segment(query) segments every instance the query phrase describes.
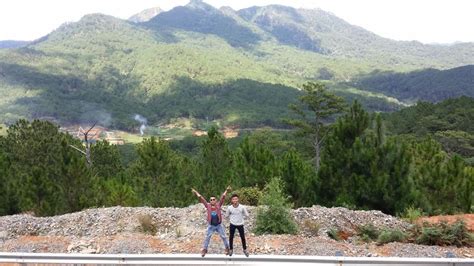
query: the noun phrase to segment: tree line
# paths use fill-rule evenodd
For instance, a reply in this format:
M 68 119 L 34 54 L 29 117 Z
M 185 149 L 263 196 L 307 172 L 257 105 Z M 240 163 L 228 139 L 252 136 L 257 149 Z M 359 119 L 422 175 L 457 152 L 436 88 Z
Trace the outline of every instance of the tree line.
M 72 212 L 92 207 L 111 206 L 186 206 L 196 202 L 189 188 L 194 187 L 207 196 L 216 195 L 226 186 L 231 185 L 248 203 L 258 204 L 264 189 L 275 178 L 281 179 L 283 191 L 295 207 L 316 205 L 343 206 L 356 209 L 377 209 L 390 214 L 401 214 L 409 208 L 418 208 L 427 214 L 471 212 L 473 203 L 474 168 L 459 155 L 446 152 L 438 141 L 428 135 L 421 138 L 387 133 L 383 118 L 378 114 L 369 114 L 356 100 L 349 106 L 340 98 L 329 93 L 322 84 L 309 83 L 304 86 L 298 104 L 290 106 L 296 115 L 286 122 L 298 129 L 295 134 L 273 132 L 269 130 L 252 132 L 233 141 L 228 140 L 214 127 L 210 128 L 206 137 L 202 137 L 192 144 L 192 152 L 185 152 L 189 143 L 185 141 L 168 142 L 153 136 L 134 146 L 136 156 L 126 164 L 121 149 L 104 141 L 100 141 L 91 146 L 91 166 L 87 162 L 85 156 L 70 146 L 81 147 L 81 141 L 59 130 L 58 126 L 49 122 L 37 120 L 32 121 L 20 120 L 8 128 L 5 136 L 0 137 L 0 215 L 30 212 L 42 216 Z

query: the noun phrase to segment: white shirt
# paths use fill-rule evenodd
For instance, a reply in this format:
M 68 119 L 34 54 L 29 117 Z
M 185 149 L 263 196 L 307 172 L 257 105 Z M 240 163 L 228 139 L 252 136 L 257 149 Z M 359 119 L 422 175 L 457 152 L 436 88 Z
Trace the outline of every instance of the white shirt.
M 246 217 L 250 216 L 249 215 L 244 205 L 238 204 L 237 207 L 232 206 L 234 205 L 229 205 L 226 212 L 226 217 L 229 217 L 230 219 L 230 223 L 234 225 L 239 226 L 244 224 L 244 216 Z

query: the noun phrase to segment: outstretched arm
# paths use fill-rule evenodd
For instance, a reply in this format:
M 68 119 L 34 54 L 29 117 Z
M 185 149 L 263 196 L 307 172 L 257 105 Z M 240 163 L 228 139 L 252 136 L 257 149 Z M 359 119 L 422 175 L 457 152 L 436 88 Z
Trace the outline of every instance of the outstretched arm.
M 225 201 L 225 198 L 227 194 L 231 189 L 231 188 L 232 187 L 228 186 L 222 195 L 220 199 L 220 202 L 219 203 L 221 207 L 224 203 Z
M 202 195 L 193 188 L 192 187 L 192 192 L 199 198 L 200 202 L 204 204 L 206 207 L 208 203 Z

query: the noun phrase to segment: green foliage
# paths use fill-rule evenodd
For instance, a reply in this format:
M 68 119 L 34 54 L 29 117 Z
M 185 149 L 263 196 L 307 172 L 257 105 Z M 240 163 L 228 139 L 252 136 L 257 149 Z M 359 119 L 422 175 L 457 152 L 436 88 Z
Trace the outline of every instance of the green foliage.
M 327 230 L 327 235 L 332 239 L 337 240 L 335 241 L 340 241 L 343 239 L 340 236 L 339 230 L 332 228 L 328 231 Z
M 310 82 L 303 85 L 304 94 L 299 97 L 300 103 L 290 105 L 289 108 L 299 117 L 296 119 L 287 119 L 286 122 L 298 129 L 298 133 L 304 136 L 308 136 L 311 140 L 311 144 L 314 148 L 314 159 L 316 172 L 318 171 L 320 166 L 320 151 L 322 143 L 329 131 L 328 120 L 342 111 L 344 107 L 344 100 L 341 98 L 327 91 L 325 85 L 321 83 L 316 83 Z
M 281 179 L 277 178 L 272 178 L 266 186 L 260 202 L 261 207 L 259 207 L 257 214 L 255 230 L 256 234 L 263 234 L 267 233 L 276 234 L 295 234 L 298 230 L 296 225 L 290 212 L 291 205 L 288 201 L 283 192 L 283 187 Z
M 359 103 L 354 102 L 349 113 L 340 117 L 335 124 L 333 132 L 328 136 L 322 155 L 323 164 L 319 172 L 320 184 L 319 193 L 323 203 L 333 205 L 351 205 L 369 209 L 378 209 L 388 213 L 394 213 L 402 211 L 405 206 L 414 199 L 413 182 L 410 175 L 411 154 L 409 152 L 407 144 L 395 138 L 385 138 L 382 121 L 378 115 L 369 120 L 368 114 L 361 107 Z
M 382 245 L 387 243 L 394 242 L 403 242 L 407 239 L 407 235 L 401 231 L 396 229 L 394 230 L 382 230 L 379 235 L 377 239 L 377 243 Z
M 233 192 L 239 196 L 239 202 L 240 202 L 245 205 L 253 206 L 257 206 L 263 194 L 262 190 L 255 186 L 256 187 L 243 187 Z
M 420 208 L 416 208 L 413 206 L 409 206 L 409 207 L 405 209 L 401 215 L 401 217 L 402 217 L 407 220 L 412 224 L 425 214 L 423 212 Z
M 365 224 L 367 225 L 360 226 L 357 231 L 358 231 L 357 234 L 363 241 L 367 242 L 376 240 L 379 237 L 380 233 L 378 229 L 374 226 L 371 224 Z
M 425 223 L 423 226 L 415 228 L 414 234 L 416 238 L 416 243 L 420 244 L 429 245 L 438 245 L 442 246 L 451 245 L 455 245 L 459 247 L 464 246 L 474 246 L 474 239 L 472 235 L 468 231 L 465 222 L 460 220 L 450 225 L 445 222 L 440 223 L 431 225 Z
M 474 87 L 472 84 L 472 73 L 474 70 L 474 65 L 467 65 L 446 70 L 431 69 L 419 70 L 406 73 L 386 72 L 379 72 L 375 71 L 369 74 L 359 78 L 355 82 L 360 88 L 385 94 L 406 101 L 415 101 L 419 100 L 433 102 L 437 102 L 441 100 L 463 96 L 474 97 Z

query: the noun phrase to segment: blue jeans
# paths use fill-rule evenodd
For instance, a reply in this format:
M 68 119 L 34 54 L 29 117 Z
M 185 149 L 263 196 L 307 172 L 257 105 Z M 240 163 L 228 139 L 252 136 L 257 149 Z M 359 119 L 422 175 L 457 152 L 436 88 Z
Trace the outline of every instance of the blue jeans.
M 207 250 L 209 245 L 210 239 L 213 233 L 216 232 L 218 233 L 220 237 L 223 241 L 225 246 L 225 248 L 229 248 L 229 243 L 228 243 L 224 228 L 221 224 L 217 225 L 211 225 L 209 224 L 207 229 L 206 236 L 204 241 L 203 248 Z

